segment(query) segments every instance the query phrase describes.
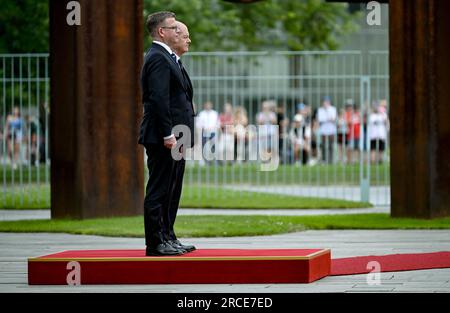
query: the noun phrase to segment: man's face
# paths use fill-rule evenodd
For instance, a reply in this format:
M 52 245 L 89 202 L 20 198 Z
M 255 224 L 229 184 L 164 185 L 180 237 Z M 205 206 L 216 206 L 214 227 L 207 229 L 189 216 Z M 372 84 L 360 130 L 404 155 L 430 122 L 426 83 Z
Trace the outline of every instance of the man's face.
M 159 29 L 159 33 L 164 42 L 165 43 L 170 46 L 176 46 L 179 42 L 180 38 L 179 33 L 179 29 L 176 22 L 175 18 L 167 18 L 162 24 Z
M 189 47 L 191 42 L 188 29 L 184 24 L 178 23 L 177 24 L 179 32 L 179 40 L 174 50 L 177 52 L 178 56 L 180 56 L 189 51 Z

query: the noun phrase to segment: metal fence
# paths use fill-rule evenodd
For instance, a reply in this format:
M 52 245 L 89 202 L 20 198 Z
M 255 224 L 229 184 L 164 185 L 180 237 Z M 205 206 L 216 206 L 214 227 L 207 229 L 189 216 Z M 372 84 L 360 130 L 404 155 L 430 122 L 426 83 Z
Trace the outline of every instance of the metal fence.
M 193 82 L 197 114 L 196 143 L 185 173 L 185 193 L 189 198 L 216 197 L 229 197 L 223 190 L 252 191 L 323 198 L 369 201 L 377 205 L 390 205 L 388 124 L 389 94 L 388 55 L 386 51 L 363 53 L 359 51 L 311 51 L 307 52 L 224 52 L 190 53 L 182 58 Z M 0 55 L 0 71 L 2 104 L 0 110 L 0 151 L 2 195 L 0 199 L 0 208 L 22 207 L 50 207 L 49 172 L 50 157 L 48 152 L 49 82 L 47 54 Z M 275 171 L 260 171 L 261 159 L 249 159 L 249 151 L 253 144 L 260 147 L 261 143 L 247 125 L 278 127 L 280 141 L 277 151 L 268 149 L 264 152 L 279 154 L 279 164 Z M 335 131 L 334 136 L 323 137 L 319 114 L 325 96 L 336 110 Z M 209 139 L 213 144 L 213 151 L 231 150 L 232 159 L 207 161 L 197 156 L 203 156 L 202 149 Z M 206 129 L 209 125 L 202 125 L 201 116 L 212 124 L 208 114 L 200 113 L 208 101 L 222 124 L 216 123 L 216 130 Z M 372 140 L 374 130 L 384 133 L 385 140 Z M 228 114 L 223 114 L 225 102 L 230 104 Z M 269 121 L 274 115 L 277 121 Z M 266 112 L 260 114 L 264 105 Z M 234 125 L 226 130 L 225 125 Z M 212 132 L 217 135 L 211 140 Z
M 50 204 L 50 190 L 49 186 L 50 174 L 48 141 L 49 135 L 48 129 L 49 119 L 49 77 L 48 54 L 0 54 L 0 95 L 2 100 L 0 110 L 0 152 L 2 195 L 0 199 L 0 207 L 7 208 L 48 208 Z
M 210 187 L 203 193 L 212 193 L 214 197 L 224 196 L 220 191 L 226 188 L 242 191 L 251 191 L 370 202 L 376 205 L 390 205 L 390 200 L 388 112 L 389 94 L 388 51 L 373 51 L 366 53 L 359 51 L 308 51 L 304 52 L 230 52 L 190 53 L 183 58 L 194 84 L 197 120 L 195 156 L 204 155 L 203 146 L 211 137 L 215 139 L 213 143 L 219 151 L 227 146 L 237 151 L 237 140 L 221 129 L 230 122 L 225 113 L 224 103 L 230 103 L 233 114 L 244 112 L 249 124 L 258 125 L 262 123 L 257 117 L 265 106 L 276 115 L 276 122 L 270 123 L 278 125 L 280 137 L 280 164 L 275 172 L 260 172 L 258 165 L 260 161 L 222 161 L 206 162 L 200 159 L 189 162 L 185 178 L 189 185 L 206 185 Z M 328 97 L 336 110 L 335 135 L 323 137 L 318 115 L 324 98 Z M 201 114 L 205 103 L 212 103 L 213 109 L 222 119 L 222 127 L 216 122 L 216 131 L 201 129 L 211 127 L 211 121 L 203 123 L 203 119 L 216 119 L 215 114 Z M 351 133 L 355 125 L 347 118 L 353 114 L 360 119 L 358 134 Z M 296 128 L 302 130 L 309 129 L 309 139 L 304 133 L 300 136 L 291 135 Z M 246 150 L 252 145 L 247 137 Z M 353 113 L 345 110 L 353 106 Z M 187 192 L 192 193 L 197 191 L 191 188 Z M 380 139 L 376 141 L 378 131 Z

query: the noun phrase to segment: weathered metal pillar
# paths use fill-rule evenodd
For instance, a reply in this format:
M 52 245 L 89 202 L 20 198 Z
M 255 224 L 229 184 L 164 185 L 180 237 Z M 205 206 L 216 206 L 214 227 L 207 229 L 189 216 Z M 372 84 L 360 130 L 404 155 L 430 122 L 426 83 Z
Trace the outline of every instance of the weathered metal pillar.
M 450 216 L 450 60 L 448 56 L 450 51 L 450 20 L 447 15 L 450 10 L 450 0 L 395 0 L 390 2 L 390 85 L 391 117 L 391 208 L 393 217 L 414 217 L 429 218 Z
M 82 218 L 137 215 L 142 212 L 144 177 L 143 150 L 137 146 L 138 127 L 142 111 L 140 95 L 139 78 L 143 54 L 143 0 L 80 0 L 81 8 L 81 26 L 69 26 L 66 21 L 68 0 L 50 0 L 50 42 L 51 86 L 50 131 L 51 167 L 51 218 Z

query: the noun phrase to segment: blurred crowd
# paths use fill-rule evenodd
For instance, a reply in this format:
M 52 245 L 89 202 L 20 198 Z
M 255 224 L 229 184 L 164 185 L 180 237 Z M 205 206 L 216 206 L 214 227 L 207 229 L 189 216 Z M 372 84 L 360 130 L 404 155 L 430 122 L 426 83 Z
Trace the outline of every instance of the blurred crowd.
M 30 165 L 37 166 L 41 163 L 45 162 L 45 134 L 43 130 L 42 123 L 35 114 L 27 114 L 23 117 L 19 107 L 14 106 L 11 112 L 5 116 L 0 116 L 0 162 L 3 164 L 9 164 L 13 169 L 17 169 L 21 165 Z
M 374 164 L 382 164 L 386 155 L 389 128 L 388 105 L 386 100 L 374 101 L 369 108 L 366 103 L 362 108 L 352 99 L 348 99 L 343 103 L 334 105 L 330 97 L 324 96 L 320 105 L 313 107 L 305 101 L 297 104 L 292 109 L 284 105 L 277 105 L 277 101 L 267 100 L 262 102 L 259 110 L 253 118 L 254 127 L 250 127 L 250 119 L 244 107 L 225 103 L 221 112 L 215 111 L 212 101 L 206 101 L 196 118 L 196 145 L 202 155 L 206 144 L 210 144 L 207 150 L 223 155 L 223 159 L 218 163 L 241 163 L 249 160 L 249 146 L 253 145 L 263 153 L 269 154 L 273 152 L 276 144 L 280 162 L 284 164 L 314 165 L 319 164 L 350 164 L 360 162 L 360 152 L 370 150 L 370 161 Z M 36 166 L 46 161 L 45 144 L 45 123 L 35 114 L 27 114 L 23 117 L 19 107 L 15 106 L 7 116 L 0 116 L 0 163 L 10 165 L 14 170 L 20 165 L 31 165 Z M 202 158 L 200 164 L 215 164 L 219 162 Z
M 362 108 L 353 99 L 349 99 L 335 106 L 329 96 L 324 96 L 320 105 L 313 107 L 305 101 L 297 104 L 290 110 L 284 105 L 277 105 L 276 101 L 268 100 L 261 102 L 260 111 L 254 116 L 255 127 L 249 127 L 249 119 L 246 109 L 241 106 L 234 106 L 230 103 L 225 103 L 221 112 L 216 111 L 211 101 L 205 102 L 196 119 L 197 145 L 203 149 L 208 142 L 212 143 L 211 151 L 219 150 L 218 152 L 228 156 L 224 162 L 241 162 L 247 160 L 248 146 L 253 142 L 261 147 L 267 154 L 273 151 L 273 136 L 278 135 L 278 151 L 281 163 L 286 164 L 312 165 L 319 164 L 333 164 L 338 162 L 342 164 L 350 164 L 360 162 L 360 152 L 370 150 L 370 161 L 375 164 L 383 163 L 387 146 L 389 128 L 388 105 L 386 100 L 376 100 L 369 107 L 366 103 Z M 212 162 L 200 161 L 200 164 L 207 164 Z

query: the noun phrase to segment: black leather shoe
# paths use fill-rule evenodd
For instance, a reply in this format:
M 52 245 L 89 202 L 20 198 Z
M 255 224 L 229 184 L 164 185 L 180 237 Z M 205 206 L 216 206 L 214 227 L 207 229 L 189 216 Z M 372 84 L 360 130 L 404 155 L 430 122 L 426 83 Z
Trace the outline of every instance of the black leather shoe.
M 147 247 L 146 252 L 146 256 L 171 256 L 180 255 L 185 253 L 185 251 L 180 249 L 175 248 L 171 245 L 166 242 L 159 244 L 156 247 L 152 248 Z
M 178 239 L 176 240 L 171 240 L 169 241 L 173 248 L 174 247 L 176 249 L 181 249 L 187 251 L 185 252 L 190 252 L 196 250 L 195 246 L 191 245 L 185 245 L 181 244 L 181 243 Z

